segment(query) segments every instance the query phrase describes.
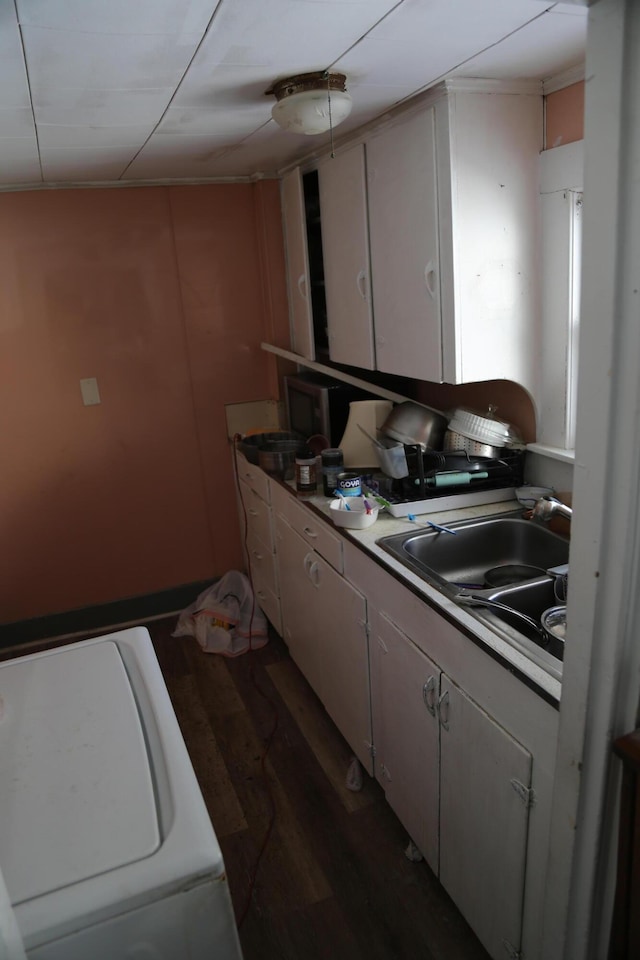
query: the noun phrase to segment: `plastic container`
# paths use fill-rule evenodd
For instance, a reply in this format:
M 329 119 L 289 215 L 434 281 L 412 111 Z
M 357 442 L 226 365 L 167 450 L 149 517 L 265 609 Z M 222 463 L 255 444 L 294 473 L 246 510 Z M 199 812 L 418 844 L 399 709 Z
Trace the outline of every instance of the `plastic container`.
M 328 448 L 321 451 L 323 490 L 326 497 L 333 497 L 338 484 L 338 475 L 343 472 L 344 466 L 344 459 L 342 450 L 338 448 Z
M 300 493 L 315 493 L 317 488 L 317 461 L 312 451 L 307 450 L 296 455 L 295 462 L 295 470 L 296 490 Z
M 335 525 L 345 528 L 356 529 L 364 529 L 372 525 L 377 519 L 379 511 L 378 505 L 369 499 L 371 506 L 370 512 L 367 511 L 363 498 L 351 498 L 348 502 L 348 510 L 344 500 L 340 499 L 333 500 L 330 505 L 330 515 Z

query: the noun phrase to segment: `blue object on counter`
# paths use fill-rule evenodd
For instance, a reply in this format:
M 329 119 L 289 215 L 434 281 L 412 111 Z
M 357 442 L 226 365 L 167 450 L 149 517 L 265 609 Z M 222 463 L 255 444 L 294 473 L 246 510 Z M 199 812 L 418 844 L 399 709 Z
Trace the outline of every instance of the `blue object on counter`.
M 448 533 L 452 535 L 457 535 L 457 531 L 451 529 L 445 526 L 441 525 L 429 520 L 426 520 L 425 525 L 434 529 L 439 532 L 443 532 Z M 407 515 L 407 519 L 412 522 L 419 523 L 415 515 L 411 513 Z

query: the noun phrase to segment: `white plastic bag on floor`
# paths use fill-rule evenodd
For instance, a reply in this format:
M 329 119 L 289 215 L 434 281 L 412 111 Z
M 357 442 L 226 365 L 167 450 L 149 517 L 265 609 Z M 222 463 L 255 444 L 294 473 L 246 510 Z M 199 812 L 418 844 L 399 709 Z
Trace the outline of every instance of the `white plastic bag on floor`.
M 251 584 L 245 575 L 237 571 L 230 571 L 213 585 L 200 594 L 194 603 L 181 612 L 172 637 L 194 636 L 204 651 L 232 657 L 242 654 L 251 648 L 258 649 L 268 642 L 267 622 L 255 599 Z

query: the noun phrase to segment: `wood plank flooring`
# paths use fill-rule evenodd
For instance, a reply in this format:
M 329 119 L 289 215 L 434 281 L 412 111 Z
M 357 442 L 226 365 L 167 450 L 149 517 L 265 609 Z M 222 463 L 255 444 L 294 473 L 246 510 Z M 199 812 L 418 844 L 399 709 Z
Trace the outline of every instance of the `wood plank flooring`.
M 380 786 L 365 773 L 361 792 L 349 791 L 344 784 L 352 753 L 290 657 L 284 643 L 274 633 L 264 648 L 234 659 L 203 653 L 192 637 L 171 638 L 176 616 L 143 624 L 148 628 L 201 789 L 224 856 L 245 960 L 488 960 L 488 955 L 425 863 L 411 863 L 403 854 L 409 838 L 385 800 Z M 1 652 L 0 660 L 59 644 L 51 642 Z
M 409 838 L 385 800 L 380 786 L 365 773 L 362 792 L 349 791 L 344 784 L 352 753 L 275 633 L 266 647 L 234 659 L 203 653 L 192 638 L 171 639 L 174 619 L 147 624 L 225 860 L 246 960 L 451 960 L 487 960 L 488 956 L 426 864 L 410 862 L 403 853 Z M 248 900 L 256 860 L 270 825 L 272 810 L 276 816 Z M 268 755 L 263 768 L 262 759 L 269 743 Z

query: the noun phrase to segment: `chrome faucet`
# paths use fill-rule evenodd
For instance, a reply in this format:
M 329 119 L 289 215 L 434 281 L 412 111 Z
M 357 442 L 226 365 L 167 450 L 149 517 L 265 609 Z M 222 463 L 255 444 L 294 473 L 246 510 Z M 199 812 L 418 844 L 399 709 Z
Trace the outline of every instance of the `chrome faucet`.
M 555 515 L 559 515 L 571 521 L 572 515 L 572 509 L 554 497 L 544 496 L 537 500 L 533 508 L 532 517 L 547 522 Z

